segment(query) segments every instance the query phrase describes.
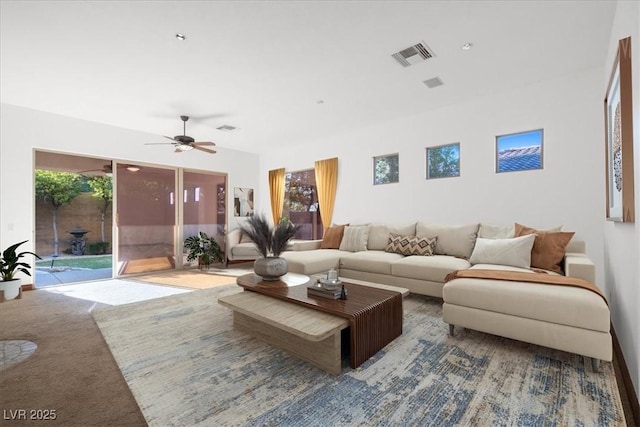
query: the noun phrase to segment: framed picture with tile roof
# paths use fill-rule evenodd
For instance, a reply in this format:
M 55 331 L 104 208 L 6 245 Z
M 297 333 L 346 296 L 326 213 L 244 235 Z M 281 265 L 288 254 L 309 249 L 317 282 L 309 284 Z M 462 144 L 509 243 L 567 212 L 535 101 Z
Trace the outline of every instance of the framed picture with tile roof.
M 522 171 L 539 169 L 543 169 L 543 129 L 538 129 L 529 131 L 496 136 L 496 173 Z

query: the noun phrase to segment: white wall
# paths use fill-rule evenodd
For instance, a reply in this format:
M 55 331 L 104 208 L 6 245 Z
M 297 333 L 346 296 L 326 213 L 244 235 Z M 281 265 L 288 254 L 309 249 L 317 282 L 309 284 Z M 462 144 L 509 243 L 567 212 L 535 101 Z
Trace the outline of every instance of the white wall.
M 604 222 L 605 256 L 605 279 L 610 292 L 609 299 L 612 312 L 612 322 L 622 348 L 623 354 L 633 382 L 636 394 L 640 396 L 640 186 L 640 17 L 640 2 L 618 1 L 604 71 L 599 85 L 603 100 L 606 92 L 610 73 L 616 56 L 618 40 L 630 36 L 632 40 L 633 112 L 635 196 L 636 223 L 618 223 Z
M 392 223 L 407 223 L 419 220 L 450 224 L 476 222 L 503 224 L 518 222 L 535 227 L 545 228 L 563 224 L 564 230 L 575 231 L 577 238 L 586 240 L 588 253 L 597 265 L 598 284 L 606 290 L 603 280 L 603 238 L 602 221 L 605 210 L 601 82 L 602 70 L 598 68 L 565 78 L 544 82 L 507 93 L 502 93 L 462 105 L 457 105 L 318 141 L 311 147 L 306 144 L 297 148 L 288 148 L 261 156 L 261 175 L 265 175 L 269 169 L 284 167 L 288 170 L 312 168 L 315 160 L 337 156 L 339 160 L 338 191 L 333 221 L 337 223 L 358 223 L 376 221 Z M 544 166 L 542 170 L 495 174 L 495 135 L 544 128 Z M 426 180 L 425 147 L 456 142 L 461 143 L 461 178 Z M 400 183 L 374 186 L 372 182 L 372 157 L 397 152 L 400 157 Z M 269 205 L 268 189 L 264 185 L 261 189 L 264 208 Z M 330 100 L 324 105 L 330 107 Z
M 184 167 L 193 169 L 228 173 L 227 205 L 228 224 L 231 229 L 237 225 L 233 215 L 233 187 L 259 188 L 259 160 L 257 155 L 223 148 L 217 148 L 218 153 L 214 155 L 193 151 L 175 155 L 171 146 L 144 146 L 145 142 L 162 142 L 163 138 L 153 135 L 5 104 L 0 104 L 0 247 L 4 248 L 10 244 L 23 240 L 31 240 L 20 249 L 33 250 L 34 228 L 34 190 L 33 183 L 34 149 L 40 149 L 145 163 Z M 260 195 L 256 194 L 256 205 L 260 207 Z

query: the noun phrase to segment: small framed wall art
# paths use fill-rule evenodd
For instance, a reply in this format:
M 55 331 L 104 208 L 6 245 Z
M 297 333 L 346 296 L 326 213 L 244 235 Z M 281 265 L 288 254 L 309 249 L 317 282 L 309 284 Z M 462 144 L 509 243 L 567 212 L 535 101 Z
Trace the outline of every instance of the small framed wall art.
M 535 130 L 496 136 L 496 173 L 543 169 L 543 129 Z
M 252 216 L 254 211 L 254 190 L 250 188 L 242 188 L 234 187 L 234 216 L 238 217 L 239 216 Z
M 628 222 L 635 222 L 634 192 L 633 133 L 631 51 L 631 38 L 619 39 L 617 53 L 611 74 L 604 102 L 605 112 L 606 174 L 606 218 L 611 221 Z
M 395 183 L 399 182 L 399 154 L 389 154 L 391 155 L 378 156 L 373 158 L 373 185 Z
M 453 177 L 460 177 L 460 143 L 454 143 L 445 145 L 430 147 L 426 147 L 426 179 Z

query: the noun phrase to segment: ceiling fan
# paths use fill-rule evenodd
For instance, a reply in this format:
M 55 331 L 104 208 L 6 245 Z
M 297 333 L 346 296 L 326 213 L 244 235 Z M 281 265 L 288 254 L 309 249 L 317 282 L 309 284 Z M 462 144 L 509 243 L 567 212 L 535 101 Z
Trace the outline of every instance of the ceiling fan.
M 175 151 L 177 153 L 194 149 L 213 154 L 217 151 L 203 147 L 206 146 L 215 146 L 215 143 L 211 142 L 195 142 L 194 138 L 186 135 L 186 123 L 189 119 L 189 116 L 182 115 L 180 117 L 183 122 L 183 135 L 178 135 L 174 137 L 165 136 L 165 138 L 172 140 L 172 142 L 166 143 L 147 143 L 144 145 L 162 145 L 171 144 L 176 148 Z

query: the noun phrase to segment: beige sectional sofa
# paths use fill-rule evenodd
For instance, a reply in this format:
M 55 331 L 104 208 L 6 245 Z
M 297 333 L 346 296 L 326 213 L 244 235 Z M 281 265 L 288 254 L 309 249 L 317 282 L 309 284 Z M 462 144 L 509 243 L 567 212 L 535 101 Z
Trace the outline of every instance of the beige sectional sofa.
M 404 287 L 417 294 L 443 298 L 443 320 L 450 325 L 453 335 L 455 325 L 570 352 L 593 358 L 593 368 L 597 370 L 597 359 L 612 361 L 612 347 L 609 309 L 603 298 L 588 290 L 572 287 L 496 280 L 460 278 L 446 282 L 445 277 L 452 271 L 470 269 L 523 271 L 533 273 L 530 268 L 518 265 L 521 261 L 512 259 L 518 250 L 511 250 L 498 256 L 507 258 L 512 265 L 502 265 L 494 263 L 495 256 L 477 256 L 476 244 L 493 244 L 492 238 L 505 238 L 504 242 L 517 243 L 513 235 L 513 226 L 498 228 L 488 225 L 473 224 L 457 226 L 445 226 L 418 222 L 405 226 L 390 226 L 383 224 L 361 225 L 359 240 L 354 246 L 337 249 L 320 249 L 321 241 L 296 242 L 291 249 L 281 255 L 287 259 L 289 271 L 306 275 L 321 274 L 332 268 L 337 269 L 341 277 Z M 595 284 L 595 266 L 587 256 L 584 242 L 573 239 L 567 244 L 562 262 L 563 271 L 566 276 L 577 277 Z M 426 237 L 437 236 L 437 243 L 432 256 L 406 255 L 385 251 L 391 233 L 396 235 Z M 521 245 L 531 244 L 534 238 L 528 238 L 518 237 Z M 346 227 L 345 234 L 354 227 Z M 492 263 L 479 262 L 488 260 Z

